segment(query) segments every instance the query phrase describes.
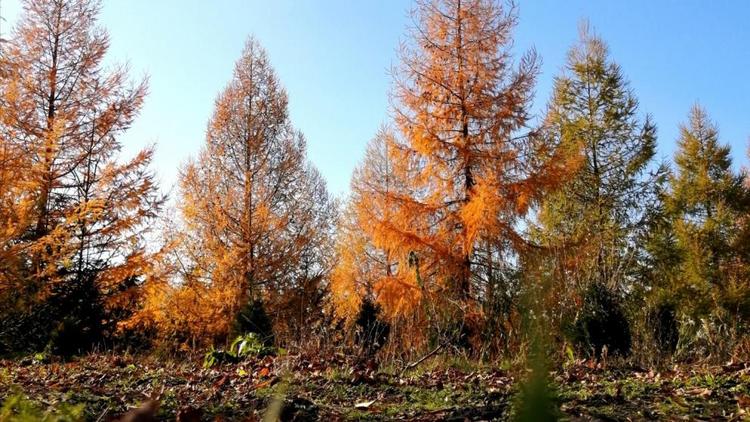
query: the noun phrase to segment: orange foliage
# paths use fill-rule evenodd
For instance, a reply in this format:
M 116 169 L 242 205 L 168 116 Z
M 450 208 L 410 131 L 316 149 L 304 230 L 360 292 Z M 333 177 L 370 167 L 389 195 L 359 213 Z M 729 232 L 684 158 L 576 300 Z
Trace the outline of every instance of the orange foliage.
M 26 161 L 20 160 L 24 174 L 6 188 L 18 190 L 11 194 L 17 199 L 14 249 L 23 251 L 31 264 L 26 281 L 36 280 L 38 292 L 44 295 L 53 287 L 63 290 L 66 284 L 83 278 L 84 274 L 96 274 L 98 289 L 107 298 L 120 303 L 116 297 L 133 287 L 132 279 L 143 275 L 149 260 L 143 236 L 163 203 L 149 169 L 153 153 L 151 148 L 142 151 L 129 161 L 120 163 L 118 155 L 122 147 L 118 138 L 130 126 L 142 105 L 146 90 L 145 80 L 134 85 L 128 82 L 127 68 L 122 66 L 104 70 L 102 64 L 109 45 L 108 35 L 95 24 L 101 4 L 92 0 L 53 2 L 38 0 L 26 0 L 24 4 L 24 13 L 10 40 L 3 44 L 0 66 L 3 76 L 0 86 L 0 106 L 3 110 L 0 136 L 9 141 L 3 145 L 3 154 L 20 154 Z M 18 172 L 13 167 L 2 165 L 3 172 Z
M 393 135 L 391 129 L 384 126 L 369 144 L 362 164 L 356 169 L 351 183 L 352 193 L 349 203 L 339 222 L 337 242 L 337 264 L 331 275 L 332 300 L 336 314 L 350 321 L 356 316 L 363 298 L 374 300 L 381 305 L 386 315 L 391 318 L 407 314 L 419 305 L 421 292 L 413 277 L 409 276 L 413 271 L 405 266 L 401 268 L 395 259 L 396 255 L 392 249 L 376 247 L 377 237 L 385 232 L 379 228 L 382 222 L 389 221 L 394 210 L 391 196 L 404 192 L 404 185 L 394 178 L 389 149 L 393 143 Z
M 538 65 L 534 52 L 525 54 L 516 69 L 512 69 L 509 48 L 511 31 L 515 23 L 515 10 L 505 11 L 495 1 L 481 0 L 420 1 L 415 17 L 414 42 L 402 50 L 402 64 L 397 73 L 395 115 L 401 137 L 391 156 L 398 179 L 409 182 L 409 194 L 391 198 L 398 204 L 391 218 L 382 224 L 383 234 L 378 236 L 380 246 L 399 248 L 401 253 L 416 251 L 432 276 L 429 282 L 436 286 L 445 282 L 454 283 L 448 287 L 464 300 L 476 296 L 475 285 L 483 283 L 476 267 L 486 265 L 477 249 L 504 241 L 517 253 L 527 245 L 518 229 L 518 222 L 546 191 L 554 187 L 569 169 L 569 162 L 528 129 L 528 109 Z
M 546 192 L 556 187 L 575 165 L 572 159 L 545 142 L 528 127 L 530 101 L 538 66 L 534 51 L 525 55 L 514 70 L 509 51 L 511 33 L 516 21 L 514 10 L 505 10 L 492 0 L 425 0 L 417 2 L 410 42 L 401 50 L 401 64 L 396 71 L 394 98 L 395 133 L 381 131 L 352 182 L 351 214 L 343 224 L 347 231 L 360 227 L 363 238 L 355 240 L 349 233 L 338 240 L 342 259 L 333 285 L 333 297 L 347 306 L 342 312 L 349 317 L 357 301 L 350 297 L 355 294 L 370 294 L 362 285 L 370 286 L 377 300 L 392 319 L 414 311 L 447 312 L 451 316 L 459 303 L 460 318 L 476 320 L 481 313 L 473 303 L 489 296 L 496 282 L 493 270 L 507 265 L 503 258 L 523 251 L 527 245 L 518 223 Z M 370 271 L 373 254 L 375 250 L 382 263 L 376 272 Z
M 306 160 L 304 138 L 291 125 L 288 118 L 287 97 L 268 61 L 267 54 L 254 39 L 250 39 L 234 71 L 233 78 L 217 99 L 215 111 L 209 123 L 204 147 L 197 158 L 189 161 L 181 170 L 179 207 L 183 224 L 179 231 L 177 253 L 179 279 L 173 286 L 168 283 L 152 288 L 155 296 L 147 301 L 144 312 L 153 316 L 156 325 L 166 331 L 185 332 L 202 341 L 210 341 L 226 337 L 240 308 L 253 299 L 263 299 L 280 327 L 291 319 L 301 329 L 306 318 L 316 312 L 319 305 L 315 300 L 319 282 L 328 269 L 327 255 L 334 205 L 329 198 L 323 179 Z
M 7 293 L 20 287 L 19 283 L 23 281 L 23 267 L 24 245 L 18 242 L 21 237 L 30 227 L 33 217 L 34 200 L 33 196 L 34 184 L 30 176 L 32 164 L 18 144 L 9 140 L 1 139 L 0 144 L 0 295 Z
M 435 252 L 452 272 L 442 275 L 458 279 L 462 295 L 469 295 L 474 251 L 483 239 L 498 238 L 509 240 L 517 250 L 525 246 L 516 229 L 517 219 L 527 212 L 530 205 L 555 184 L 566 170 L 564 161 L 550 155 L 549 148 L 533 136 L 516 132 L 527 127 L 529 101 L 537 70 L 537 60 L 533 52 L 523 57 L 518 68 L 513 70 L 510 65 L 510 33 L 515 23 L 514 10 L 504 11 L 492 0 L 448 0 L 421 3 L 417 15 L 416 47 L 404 49 L 396 92 L 396 119 L 404 139 L 395 161 L 403 163 L 398 169 L 405 179 L 415 173 L 422 173 L 414 181 L 412 199 L 405 202 L 402 215 L 408 221 L 415 220 L 415 215 L 422 215 L 423 224 L 417 230 L 417 238 L 427 239 L 428 253 Z M 402 218 L 394 218 L 396 237 L 400 232 L 398 224 Z

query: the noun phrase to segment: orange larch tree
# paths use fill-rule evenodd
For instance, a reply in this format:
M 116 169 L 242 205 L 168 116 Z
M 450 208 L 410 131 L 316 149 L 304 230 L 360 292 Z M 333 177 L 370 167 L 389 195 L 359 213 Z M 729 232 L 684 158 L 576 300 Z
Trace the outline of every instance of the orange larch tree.
M 393 127 L 383 126 L 368 144 L 364 158 L 353 174 L 351 182 L 351 193 L 346 207 L 339 219 L 336 243 L 336 264 L 331 275 L 330 289 L 335 313 L 351 324 L 357 321 L 370 302 L 376 306 L 377 317 L 389 322 L 391 337 L 389 351 L 394 352 L 411 349 L 420 345 L 425 339 L 419 329 L 424 327 L 423 293 L 427 293 L 420 285 L 414 260 L 401 261 L 388 245 L 377 246 L 375 239 L 380 235 L 378 222 L 390 220 L 397 212 L 398 201 L 394 201 L 393 196 L 408 195 L 408 185 L 394 172 L 390 149 L 397 145 Z
M 374 249 L 366 234 L 354 209 L 352 201 L 346 204 L 337 220 L 335 243 L 335 264 L 332 269 L 329 287 L 331 298 L 330 305 L 334 314 L 345 321 L 349 326 L 353 323 L 364 301 L 373 299 L 373 286 L 383 274 L 383 268 L 380 264 L 381 251 Z
M 0 124 L 0 135 L 18 148 L 30 159 L 29 174 L 34 187 L 19 195 L 34 202 L 31 227 L 17 239 L 29 253 L 29 271 L 37 292 L 43 297 L 49 294 L 65 294 L 85 283 L 91 284 L 107 305 L 120 306 L 128 298 L 149 266 L 144 234 L 163 203 L 149 168 L 154 149 L 147 148 L 128 161 L 121 161 L 118 155 L 122 148 L 119 138 L 130 126 L 142 106 L 147 82 L 130 83 L 126 66 L 103 67 L 103 61 L 109 47 L 107 32 L 96 25 L 101 3 L 94 0 L 26 0 L 24 4 L 23 14 L 9 41 L 4 43 L 0 56 L 0 67 L 4 76 L 0 85 L 0 106 L 4 110 Z
M 402 267 L 411 266 L 410 277 L 425 290 L 437 292 L 465 317 L 477 308 L 469 305 L 491 294 L 500 279 L 500 273 L 527 244 L 518 223 L 545 191 L 554 186 L 569 170 L 571 163 L 529 129 L 529 109 L 539 61 L 533 51 L 524 55 L 517 66 L 513 66 L 510 52 L 511 32 L 516 22 L 516 11 L 489 0 L 418 0 L 410 41 L 401 46 L 401 65 L 395 70 L 394 114 L 398 135 L 388 153 L 396 178 L 408 184 L 408 190 L 386 193 L 392 206 L 389 215 L 374 219 L 374 245 L 398 258 Z
M 335 208 L 320 174 L 307 162 L 304 138 L 290 124 L 287 106 L 287 96 L 270 64 L 266 53 L 256 40 L 250 38 L 235 68 L 232 80 L 216 100 L 215 112 L 208 125 L 206 143 L 198 157 L 188 162 L 180 172 L 180 209 L 184 225 L 182 233 L 182 288 L 206 290 L 198 306 L 193 307 L 198 322 L 210 317 L 211 329 L 201 329 L 203 340 L 218 340 L 226 337 L 243 307 L 261 300 L 277 323 L 275 328 L 284 330 L 295 324 L 295 330 L 303 330 L 304 318 L 317 312 L 323 278 L 328 272 L 329 241 Z
M 331 288 L 333 304 L 337 314 L 350 321 L 356 315 L 363 300 L 377 302 L 386 307 L 386 314 L 392 317 L 412 309 L 418 301 L 413 297 L 420 294 L 419 289 L 408 276 L 404 277 L 405 271 L 399 271 L 398 263 L 389 249 L 376 247 L 373 242 L 376 226 L 373 222 L 390 220 L 395 203 L 388 196 L 404 190 L 404 185 L 397 180 L 393 172 L 389 149 L 394 142 L 392 129 L 384 126 L 368 144 L 363 161 L 355 170 L 351 182 L 351 195 L 345 209 L 339 219 L 336 244 L 337 257 L 335 266 L 331 276 Z M 398 284 L 400 289 L 388 289 Z M 392 293 L 397 296 L 386 299 Z

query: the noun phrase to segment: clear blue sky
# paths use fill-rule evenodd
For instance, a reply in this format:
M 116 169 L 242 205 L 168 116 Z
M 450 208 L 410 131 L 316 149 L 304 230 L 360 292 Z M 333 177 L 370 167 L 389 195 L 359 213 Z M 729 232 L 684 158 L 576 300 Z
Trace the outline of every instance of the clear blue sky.
M 133 76 L 150 75 L 150 93 L 140 117 L 123 140 L 128 154 L 149 143 L 157 142 L 156 168 L 166 188 L 174 183 L 178 165 L 200 148 L 215 97 L 231 76 L 232 69 L 247 36 L 253 33 L 265 47 L 289 95 L 292 121 L 307 136 L 310 158 L 323 173 L 333 194 L 346 195 L 352 170 L 363 154 L 364 146 L 387 116 L 388 69 L 396 60 L 395 51 L 403 35 L 411 2 L 407 0 L 216 0 L 105 0 L 100 23 L 108 29 L 113 40 L 109 60 L 130 63 Z M 659 157 L 672 157 L 679 122 L 683 121 L 692 103 L 700 100 L 720 127 L 723 142 L 731 144 L 736 165 L 747 165 L 747 142 L 750 135 L 750 1 L 665 0 L 661 1 L 520 0 L 520 20 L 515 39 L 516 53 L 534 45 L 544 60 L 534 108 L 541 111 L 550 92 L 552 77 L 561 70 L 569 46 L 576 40 L 578 21 L 585 17 L 610 45 L 612 55 L 621 65 L 640 100 L 642 111 L 652 114 L 659 128 Z M 5 35 L 19 12 L 19 0 L 2 0 L 3 30 Z

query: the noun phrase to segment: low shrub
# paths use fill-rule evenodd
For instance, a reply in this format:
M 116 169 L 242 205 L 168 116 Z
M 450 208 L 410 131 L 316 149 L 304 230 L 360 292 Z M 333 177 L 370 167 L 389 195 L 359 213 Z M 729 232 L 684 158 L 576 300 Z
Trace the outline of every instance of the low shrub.
M 355 334 L 355 340 L 363 355 L 368 357 L 372 357 L 385 345 L 390 333 L 390 325 L 386 322 L 380 319 L 380 308 L 369 299 L 364 299 L 361 305 L 359 313 L 355 322 L 356 329 Z
M 583 305 L 575 324 L 573 343 L 577 345 L 585 353 L 593 353 L 593 357 L 601 357 L 605 346 L 608 354 L 626 356 L 630 354 L 631 346 L 631 338 L 630 325 L 619 299 L 614 292 L 601 283 L 592 283 L 584 294 Z

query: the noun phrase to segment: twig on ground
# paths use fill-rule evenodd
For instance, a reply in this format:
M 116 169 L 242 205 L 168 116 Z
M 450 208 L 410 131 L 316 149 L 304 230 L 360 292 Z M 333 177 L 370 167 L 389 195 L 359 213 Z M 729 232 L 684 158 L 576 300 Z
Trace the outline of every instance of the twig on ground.
M 110 408 L 108 405 L 96 420 L 96 422 L 101 422 L 107 414 Z
M 418 360 L 405 366 L 400 373 L 399 376 L 402 376 L 408 371 L 415 368 L 423 362 L 436 354 L 444 347 L 445 343 L 440 343 L 437 347 L 427 354 Z

